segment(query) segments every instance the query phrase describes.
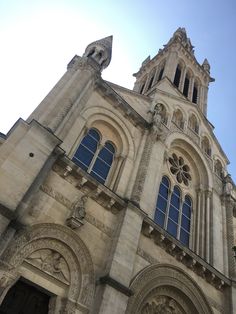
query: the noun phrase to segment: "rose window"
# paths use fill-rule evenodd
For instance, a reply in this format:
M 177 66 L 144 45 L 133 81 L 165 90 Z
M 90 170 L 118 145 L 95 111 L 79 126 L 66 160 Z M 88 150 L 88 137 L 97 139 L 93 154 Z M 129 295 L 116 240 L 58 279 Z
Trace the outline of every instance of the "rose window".
M 189 185 L 189 181 L 191 181 L 190 169 L 188 165 L 187 165 L 182 157 L 177 157 L 177 155 L 173 153 L 172 156 L 173 157 L 169 157 L 170 169 L 171 173 L 176 176 L 177 181 L 180 183 L 182 183 L 182 182 L 187 186 Z

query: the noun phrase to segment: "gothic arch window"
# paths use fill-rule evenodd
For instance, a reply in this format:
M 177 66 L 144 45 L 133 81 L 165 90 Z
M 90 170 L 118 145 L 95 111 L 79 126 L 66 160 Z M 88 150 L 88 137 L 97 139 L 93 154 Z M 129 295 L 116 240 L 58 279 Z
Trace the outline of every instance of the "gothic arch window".
M 142 81 L 140 85 L 140 89 L 139 93 L 142 94 L 143 94 L 145 87 L 147 78 L 146 80 L 146 76 Z
M 171 189 L 170 180 L 165 176 L 163 176 L 160 186 L 157 200 L 156 205 L 156 209 L 154 219 L 155 222 L 163 228 L 174 237 L 180 241 L 184 246 L 189 246 L 190 233 L 191 221 L 192 203 L 192 199 L 187 195 L 184 196 L 179 186 L 175 185 L 172 192 Z
M 149 81 L 148 85 L 147 90 L 151 89 L 151 88 L 153 84 L 154 79 L 154 75 L 152 75 Z
M 176 69 L 174 80 L 174 84 L 178 89 L 179 87 L 181 75 L 181 71 L 182 73 L 181 68 L 179 64 Z
M 179 128 L 183 129 L 184 125 L 183 115 L 181 111 L 178 109 L 174 112 L 172 120 L 173 120 L 173 121 Z
M 164 71 L 165 65 L 165 63 L 163 63 L 160 67 L 158 76 L 157 81 L 158 82 L 162 79 Z
M 83 138 L 72 159 L 73 162 L 89 173 L 101 183 L 105 184 L 107 178 L 113 162 L 115 153 L 115 147 L 112 142 L 106 141 L 104 145 L 101 145 L 102 138 L 97 129 L 91 128 Z
M 211 150 L 209 141 L 207 137 L 205 135 L 202 139 L 201 145 L 204 152 L 206 154 L 210 157 L 211 155 Z
M 198 88 L 199 90 L 198 85 L 199 84 L 195 83 L 193 88 L 192 101 L 193 103 L 197 104 L 198 100 Z
M 183 94 L 185 97 L 188 97 L 189 87 L 190 80 L 188 72 L 185 77 L 184 83 Z
M 223 168 L 221 163 L 218 159 L 217 161 L 216 159 L 214 167 L 214 171 L 218 177 L 219 176 L 221 179 L 223 175 Z
M 194 131 L 194 132 L 198 134 L 199 130 L 199 127 L 197 119 L 195 115 L 193 114 L 192 114 L 189 119 L 188 124 L 189 128 Z

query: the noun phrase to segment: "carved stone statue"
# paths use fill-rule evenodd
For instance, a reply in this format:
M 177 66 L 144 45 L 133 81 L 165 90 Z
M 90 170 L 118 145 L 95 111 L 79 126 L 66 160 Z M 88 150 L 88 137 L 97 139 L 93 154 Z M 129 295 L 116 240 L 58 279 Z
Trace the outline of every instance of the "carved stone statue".
M 231 193 L 233 190 L 234 184 L 230 174 L 227 174 L 224 179 L 223 184 L 224 184 L 223 186 L 223 190 L 224 194 L 229 195 L 231 195 Z

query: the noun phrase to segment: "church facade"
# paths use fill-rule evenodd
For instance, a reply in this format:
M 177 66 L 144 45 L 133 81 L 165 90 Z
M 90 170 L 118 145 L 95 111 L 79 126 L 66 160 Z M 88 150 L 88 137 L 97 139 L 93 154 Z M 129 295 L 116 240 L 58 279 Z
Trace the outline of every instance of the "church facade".
M 146 58 L 137 73 L 133 91 L 102 79 L 101 74 L 111 61 L 112 47 L 112 37 L 107 37 L 89 44 L 82 57 L 76 56 L 71 60 L 64 75 L 26 121 L 19 119 L 6 136 L 0 133 L 0 313 L 51 314 L 61 313 L 122 314 L 197 313 L 201 314 L 236 313 L 236 262 L 233 249 L 236 244 L 236 188 L 227 170 L 228 160 L 213 132 L 213 127 L 207 118 L 207 97 L 209 84 L 215 80 L 210 75 L 210 66 L 206 58 L 201 65 L 196 60 L 191 42 L 183 28 L 179 28 L 154 58 Z

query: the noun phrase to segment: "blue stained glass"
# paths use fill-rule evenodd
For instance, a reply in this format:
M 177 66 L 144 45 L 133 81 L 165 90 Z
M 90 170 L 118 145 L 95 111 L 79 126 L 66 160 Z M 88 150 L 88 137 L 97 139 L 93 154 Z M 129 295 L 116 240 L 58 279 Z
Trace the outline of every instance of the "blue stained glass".
M 105 145 L 100 151 L 92 169 L 91 174 L 92 176 L 96 177 L 100 182 L 104 183 L 108 175 L 111 165 L 113 161 L 113 157 L 114 157 L 113 153 L 115 150 L 112 144 L 106 142 Z M 113 151 L 112 153 L 111 151 L 112 149 Z M 100 179 L 97 178 L 98 176 Z
M 162 227 L 164 227 L 165 218 L 165 214 L 164 214 L 160 211 L 156 211 L 154 221 Z
M 169 213 L 169 217 L 177 223 L 178 223 L 179 211 L 177 210 L 172 206 L 170 206 Z
M 98 132 L 94 129 L 90 129 L 88 133 L 90 135 L 98 142 L 100 141 L 100 136 Z
M 158 197 L 157 204 L 157 208 L 163 211 L 164 213 L 166 210 L 167 203 L 166 199 L 164 199 L 160 194 Z
M 105 146 L 113 155 L 115 153 L 115 149 L 113 145 L 111 143 L 107 142 L 106 141 Z
M 173 236 L 176 238 L 177 236 L 177 224 L 172 221 L 173 220 L 168 219 L 167 231 Z
M 100 137 L 97 131 L 93 129 L 90 129 L 87 134 L 82 140 L 78 148 L 75 153 L 74 157 L 72 159 L 73 163 L 74 162 L 83 169 L 87 171 L 91 163 L 98 146 L 98 142 L 100 139 Z
M 190 230 L 190 220 L 186 217 L 183 215 L 182 214 L 182 218 L 181 225 L 185 230 L 189 232 Z
M 162 183 L 160 186 L 159 193 L 160 194 L 167 199 L 168 197 L 168 188 L 166 188 L 166 185 L 165 187 Z
M 182 211 L 184 215 L 190 218 L 191 214 L 191 210 L 189 206 L 188 205 L 184 203 L 183 206 Z
M 180 242 L 187 246 L 189 246 L 189 233 L 188 233 L 182 229 L 181 228 L 180 235 Z
M 80 166 L 85 170 L 87 170 L 93 158 L 93 155 L 95 155 L 88 150 L 88 149 L 81 145 L 80 145 L 75 154 L 73 158 L 72 157 L 72 161 L 76 163 L 76 164 Z
M 169 182 L 168 178 L 164 176 L 162 179 L 162 183 L 167 187 L 169 188 Z

